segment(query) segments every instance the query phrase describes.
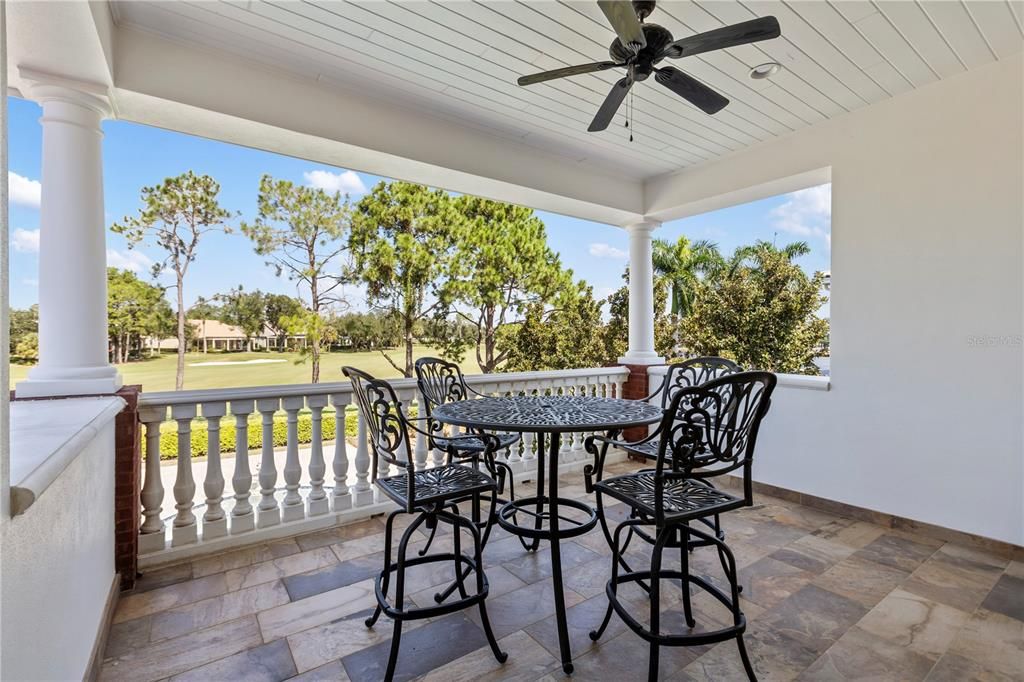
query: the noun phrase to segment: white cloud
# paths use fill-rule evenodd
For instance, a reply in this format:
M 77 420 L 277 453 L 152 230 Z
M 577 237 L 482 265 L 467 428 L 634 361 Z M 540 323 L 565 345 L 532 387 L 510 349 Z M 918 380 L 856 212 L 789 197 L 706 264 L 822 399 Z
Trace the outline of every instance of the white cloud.
M 831 211 L 831 184 L 827 184 L 790 193 L 785 202 L 771 211 L 774 227 L 782 231 L 805 238 L 818 238 L 825 242 L 826 246 L 830 247 Z
M 622 260 L 628 259 L 628 252 L 624 250 L 614 247 L 606 243 L 591 243 L 589 246 L 589 254 L 595 257 Z
M 39 250 L 39 242 L 40 234 L 39 230 L 27 230 L 19 228 L 14 230 L 11 239 L 11 244 L 15 251 L 26 253 L 37 253 Z
M 153 265 L 153 261 L 143 253 L 136 250 L 128 250 L 123 252 L 109 248 L 106 253 L 107 266 L 138 272 L 149 269 Z
M 316 170 L 304 173 L 305 180 L 311 186 L 331 193 L 336 192 L 353 196 L 364 195 L 367 190 L 359 175 L 351 170 L 347 170 L 340 173 L 334 173 L 324 170 Z
M 39 208 L 41 201 L 41 183 L 35 180 L 31 180 L 10 170 L 8 174 L 9 192 L 9 199 L 12 204 L 17 204 L 33 208 Z

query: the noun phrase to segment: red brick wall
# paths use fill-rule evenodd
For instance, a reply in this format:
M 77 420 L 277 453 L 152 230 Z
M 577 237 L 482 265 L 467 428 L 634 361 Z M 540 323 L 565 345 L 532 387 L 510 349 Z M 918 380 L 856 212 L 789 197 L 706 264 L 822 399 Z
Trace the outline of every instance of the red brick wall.
M 648 395 L 648 365 L 624 365 L 630 372 L 623 389 L 623 398 L 630 399 L 641 399 Z M 642 426 L 624 430 L 623 439 L 630 441 L 637 441 L 647 436 L 647 426 Z
M 140 426 L 138 418 L 138 401 L 142 386 L 124 386 L 117 394 L 126 401 L 127 407 L 115 418 L 115 569 L 120 575 L 122 591 L 134 587 L 137 574 L 138 538 L 141 513 L 140 502 L 141 478 L 141 463 Z

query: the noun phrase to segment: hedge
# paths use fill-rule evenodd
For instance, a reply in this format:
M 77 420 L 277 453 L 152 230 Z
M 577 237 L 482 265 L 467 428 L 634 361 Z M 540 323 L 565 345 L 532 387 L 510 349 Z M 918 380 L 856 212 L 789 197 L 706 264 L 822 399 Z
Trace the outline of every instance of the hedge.
M 178 452 L 178 439 L 176 422 L 166 422 L 161 426 L 160 443 L 160 459 L 176 459 Z M 205 421 L 197 420 L 192 423 L 191 434 L 191 449 L 192 457 L 202 457 L 208 455 L 208 430 Z M 235 453 L 236 426 L 231 419 L 222 419 L 220 427 L 220 453 Z M 249 421 L 248 430 L 248 450 L 261 449 L 263 430 L 261 421 L 258 417 Z M 297 426 L 299 444 L 308 444 L 312 442 L 312 414 L 299 414 Z M 274 447 L 282 447 L 287 445 L 287 421 L 285 415 L 275 415 L 273 434 Z M 333 414 L 324 414 L 321 423 L 323 441 L 334 440 L 336 432 L 335 418 Z M 346 421 L 346 436 L 350 438 L 357 436 L 357 422 L 354 413 L 349 415 Z M 410 416 L 416 416 L 416 408 L 410 408 Z

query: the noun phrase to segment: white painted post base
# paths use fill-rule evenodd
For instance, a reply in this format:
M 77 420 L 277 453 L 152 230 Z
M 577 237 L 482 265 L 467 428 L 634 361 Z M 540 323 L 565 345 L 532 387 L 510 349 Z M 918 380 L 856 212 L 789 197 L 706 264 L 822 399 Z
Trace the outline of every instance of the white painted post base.
M 139 535 L 139 554 L 146 554 L 163 551 L 166 546 L 166 536 L 164 531 L 144 534 Z

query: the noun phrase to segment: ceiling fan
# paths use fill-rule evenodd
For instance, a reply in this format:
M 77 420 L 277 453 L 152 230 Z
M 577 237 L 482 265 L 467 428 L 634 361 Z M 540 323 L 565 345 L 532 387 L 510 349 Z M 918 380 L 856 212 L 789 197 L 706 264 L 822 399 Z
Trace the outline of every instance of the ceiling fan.
M 775 38 L 781 35 L 779 23 L 774 16 L 763 17 L 675 40 L 666 28 L 643 21 L 655 10 L 656 0 L 598 0 L 598 4 L 617 36 L 608 49 L 612 60 L 561 68 L 521 77 L 516 81 L 522 86 L 619 67 L 626 68 L 626 75 L 614 85 L 588 128 L 590 132 L 602 131 L 607 128 L 634 83 L 645 80 L 653 73 L 657 82 L 709 114 L 715 114 L 730 102 L 727 98 L 673 66 L 655 66 L 666 58 L 676 59 L 716 50 Z

